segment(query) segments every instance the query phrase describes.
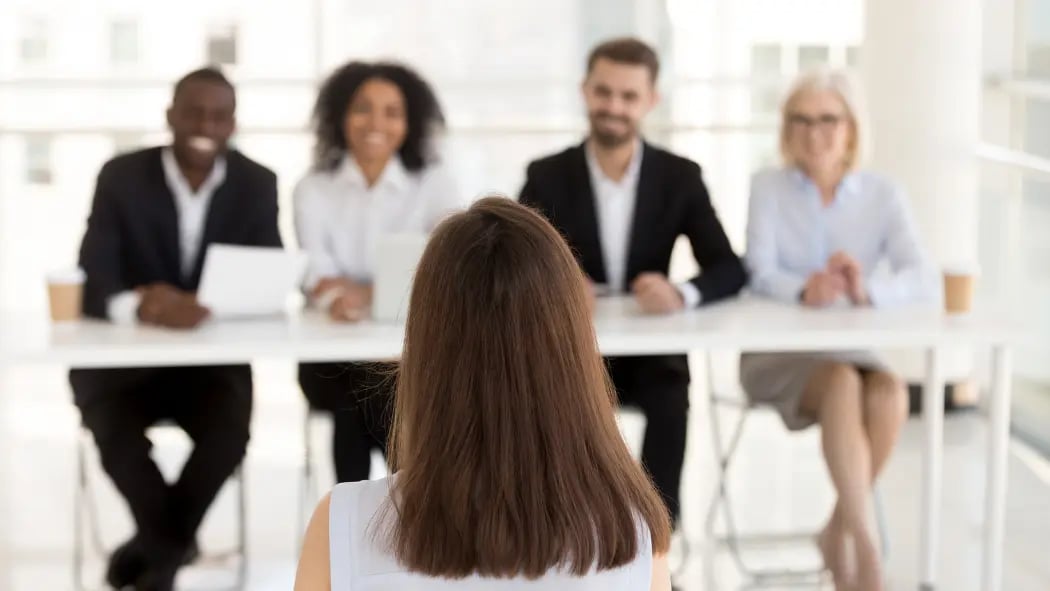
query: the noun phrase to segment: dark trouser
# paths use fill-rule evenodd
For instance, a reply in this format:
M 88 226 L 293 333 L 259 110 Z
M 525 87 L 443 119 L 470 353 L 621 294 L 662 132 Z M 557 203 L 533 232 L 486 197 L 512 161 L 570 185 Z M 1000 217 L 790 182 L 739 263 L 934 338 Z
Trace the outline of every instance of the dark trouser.
M 394 378 L 391 364 L 369 363 L 302 363 L 299 368 L 299 383 L 312 409 L 333 412 L 333 453 L 336 477 L 339 483 L 368 480 L 371 466 L 371 449 L 379 449 L 385 456 L 392 417 L 392 397 Z
M 93 435 L 105 470 L 128 503 L 138 529 L 137 537 L 146 551 L 151 554 L 183 551 L 194 539 L 205 514 L 223 485 L 243 459 L 248 441 L 252 399 L 251 374 L 248 366 L 93 370 L 71 372 L 70 378 L 81 410 L 83 424 Z M 194 448 L 176 483 L 168 484 L 150 456 L 151 442 L 146 436 L 146 429 L 157 423 L 171 421 L 183 429 L 194 441 Z
M 620 357 L 605 359 L 621 405 L 639 408 L 647 419 L 642 451 L 642 464 L 666 502 L 673 523 L 677 525 L 680 515 L 680 485 L 685 453 L 689 403 L 688 392 L 689 383 L 687 369 L 683 372 L 678 358 L 658 357 Z

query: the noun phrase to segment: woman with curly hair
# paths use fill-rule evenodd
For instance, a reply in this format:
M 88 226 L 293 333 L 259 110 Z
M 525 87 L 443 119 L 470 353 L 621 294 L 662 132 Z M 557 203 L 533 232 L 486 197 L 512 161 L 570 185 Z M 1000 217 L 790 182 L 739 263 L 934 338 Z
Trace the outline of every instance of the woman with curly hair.
M 465 205 L 451 177 L 437 162 L 434 140 L 443 127 L 443 114 L 433 90 L 420 76 L 402 64 L 351 62 L 335 70 L 321 87 L 313 113 L 315 143 L 313 168 L 298 184 L 294 193 L 295 224 L 300 246 L 308 253 L 310 262 L 305 287 L 312 305 L 326 311 L 334 321 L 353 322 L 366 315 L 371 302 L 377 239 L 388 233 L 427 233 L 447 214 Z M 334 413 L 333 451 L 338 482 L 365 480 L 369 477 L 371 449 L 385 450 L 389 421 L 389 383 L 387 370 L 374 363 L 303 363 L 299 369 L 299 382 L 312 408 Z

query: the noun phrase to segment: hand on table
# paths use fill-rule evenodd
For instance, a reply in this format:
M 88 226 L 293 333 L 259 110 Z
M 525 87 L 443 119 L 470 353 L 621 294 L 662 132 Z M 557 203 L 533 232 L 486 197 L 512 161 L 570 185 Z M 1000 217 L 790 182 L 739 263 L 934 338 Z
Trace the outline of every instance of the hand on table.
M 663 275 L 659 273 L 647 272 L 639 275 L 631 285 L 631 290 L 643 311 L 652 314 L 667 314 L 684 309 L 685 303 L 681 292 Z
M 349 282 L 349 285 L 342 288 L 342 292 L 331 303 L 328 310 L 330 316 L 333 320 L 347 322 L 355 322 L 365 317 L 368 309 L 371 305 L 373 290 L 371 286 Z
M 845 282 L 845 292 L 855 306 L 866 306 L 870 304 L 861 266 L 856 260 L 844 251 L 838 251 L 828 261 L 827 269 L 829 273 L 841 275 Z
M 312 297 L 316 298 L 327 292 L 334 290 L 348 290 L 352 288 L 357 284 L 348 279 L 340 277 L 327 277 L 319 280 L 310 294 Z
M 141 299 L 138 310 L 138 317 L 142 322 L 175 329 L 191 329 L 200 325 L 210 314 L 209 310 L 199 304 L 195 294 L 181 290 L 169 284 L 163 283 L 155 283 L 137 289 Z
M 801 298 L 803 304 L 812 307 L 825 307 L 831 305 L 842 295 L 846 292 L 846 280 L 841 274 L 823 271 L 812 274 L 808 279 L 803 290 Z

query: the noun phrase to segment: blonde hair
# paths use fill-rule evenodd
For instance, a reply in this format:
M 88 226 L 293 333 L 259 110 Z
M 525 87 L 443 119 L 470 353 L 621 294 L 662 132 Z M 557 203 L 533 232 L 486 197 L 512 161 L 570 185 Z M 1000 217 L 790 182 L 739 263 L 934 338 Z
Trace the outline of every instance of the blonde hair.
M 868 151 L 868 126 L 867 115 L 860 86 L 853 74 L 847 70 L 822 67 L 802 73 L 793 83 L 782 104 L 780 134 L 779 140 L 781 153 L 784 163 L 789 166 L 795 166 L 797 162 L 789 147 L 789 130 L 788 119 L 793 105 L 800 95 L 811 92 L 829 91 L 835 93 L 840 99 L 845 107 L 852 131 L 845 163 L 847 170 L 854 170 L 863 163 Z

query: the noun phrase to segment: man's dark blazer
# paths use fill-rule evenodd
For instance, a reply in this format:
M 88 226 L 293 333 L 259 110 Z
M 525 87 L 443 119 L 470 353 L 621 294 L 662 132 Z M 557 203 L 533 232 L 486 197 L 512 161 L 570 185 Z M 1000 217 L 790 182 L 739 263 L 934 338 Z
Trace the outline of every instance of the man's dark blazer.
M 634 214 L 630 232 L 625 280 L 627 287 L 642 272 L 657 272 L 667 275 L 672 251 L 678 237 L 683 234 L 688 238 L 702 272 L 690 281 L 700 291 L 702 304 L 708 304 L 737 294 L 746 284 L 746 273 L 742 262 L 733 250 L 713 208 L 698 165 L 690 160 L 645 143 L 640 167 Z M 585 273 L 596 283 L 606 283 L 606 278 L 595 201 L 584 145 L 579 145 L 532 163 L 528 166 L 526 181 L 520 196 L 521 203 L 534 207 L 546 216 L 565 238 L 575 253 Z M 688 381 L 688 367 L 684 356 L 666 356 L 662 365 L 672 374 L 667 377 Z
M 118 293 L 156 282 L 164 282 L 188 291 L 197 291 L 207 246 L 215 243 L 241 245 L 278 247 L 282 245 L 277 222 L 278 211 L 276 177 L 272 171 L 233 150 L 226 153 L 226 178 L 212 196 L 206 216 L 201 245 L 192 273 L 184 277 L 181 268 L 178 219 L 174 196 L 167 183 L 162 163 L 162 148 L 156 147 L 117 156 L 106 163 L 99 173 L 91 210 L 78 261 L 87 275 L 83 297 L 84 312 L 88 317 L 107 318 L 107 300 Z M 70 374 L 76 400 L 80 405 L 112 385 L 105 377 L 113 372 L 75 371 Z

